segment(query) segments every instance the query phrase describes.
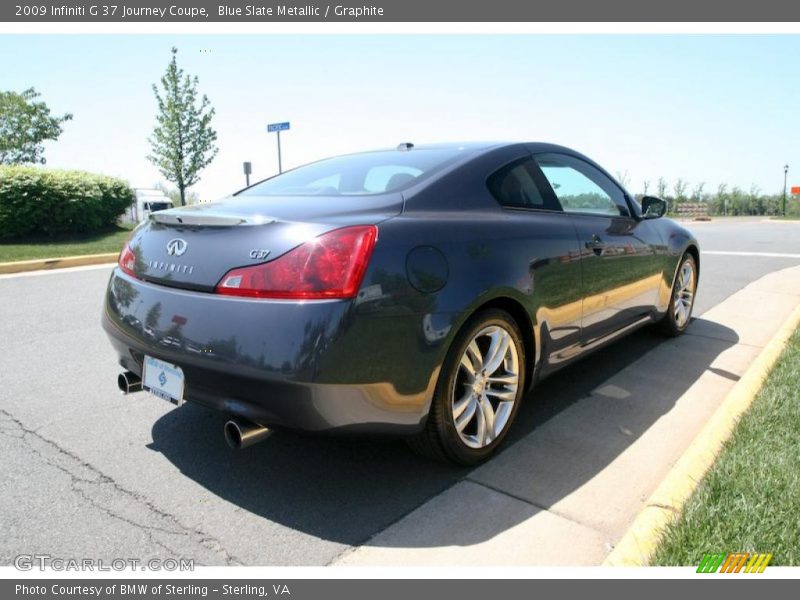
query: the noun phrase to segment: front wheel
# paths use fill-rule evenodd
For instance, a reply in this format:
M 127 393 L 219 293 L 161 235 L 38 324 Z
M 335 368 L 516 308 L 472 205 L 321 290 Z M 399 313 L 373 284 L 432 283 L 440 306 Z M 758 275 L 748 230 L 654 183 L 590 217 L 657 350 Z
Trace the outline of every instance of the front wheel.
M 447 460 L 466 466 L 473 465 L 489 457 L 502 442 L 509 429 L 518 409 L 525 385 L 525 352 L 519 328 L 506 311 L 491 309 L 480 313 L 471 319 L 458 335 L 443 365 L 432 402 L 425 430 L 409 441 L 413 449 L 427 456 Z
M 693 308 L 697 284 L 697 271 L 695 259 L 688 251 L 682 258 L 675 279 L 667 313 L 660 322 L 662 332 L 670 336 L 677 336 L 683 333 L 689 325 Z

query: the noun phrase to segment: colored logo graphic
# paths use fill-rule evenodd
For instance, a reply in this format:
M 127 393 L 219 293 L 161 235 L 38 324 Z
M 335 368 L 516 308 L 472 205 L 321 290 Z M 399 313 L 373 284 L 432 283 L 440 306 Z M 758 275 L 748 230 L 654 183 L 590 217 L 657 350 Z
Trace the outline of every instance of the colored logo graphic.
M 773 553 L 717 553 L 719 554 L 706 553 L 704 556 L 697 569 L 697 573 L 737 573 L 741 572 L 746 573 L 763 573 L 773 556 Z
M 159 376 L 159 381 L 162 386 L 166 385 L 167 381 L 167 378 L 164 372 L 165 371 L 162 371 Z

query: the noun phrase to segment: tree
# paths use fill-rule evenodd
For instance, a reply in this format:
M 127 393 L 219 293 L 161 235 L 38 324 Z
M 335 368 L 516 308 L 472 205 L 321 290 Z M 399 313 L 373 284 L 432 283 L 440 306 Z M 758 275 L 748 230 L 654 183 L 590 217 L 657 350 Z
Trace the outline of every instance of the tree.
M 673 184 L 673 189 L 675 197 L 676 202 L 681 202 L 687 200 L 686 193 L 688 187 L 688 183 L 680 178 Z
M 218 149 L 215 144 L 217 134 L 210 124 L 215 112 L 205 94 L 198 100 L 198 78 L 187 75 L 177 65 L 177 48 L 173 47 L 171 60 L 161 81 L 161 92 L 156 84 L 152 86 L 158 105 L 157 123 L 149 140 L 153 151 L 147 158 L 157 166 L 164 177 L 178 187 L 181 205 L 186 206 L 186 189 L 199 181 L 199 174 L 216 156 Z
M 691 193 L 691 200 L 695 202 L 701 202 L 704 200 L 704 196 L 705 182 L 700 182 L 695 185 Z
M 662 177 L 660 177 L 657 182 L 657 191 L 658 197 L 662 199 L 666 199 L 667 188 L 667 184 L 666 180 Z
M 749 193 L 749 204 L 750 214 L 755 214 L 762 215 L 766 213 L 766 204 L 764 196 L 760 192 L 760 188 L 754 183 L 752 182 Z
M 50 110 L 43 101 L 35 101 L 40 95 L 32 87 L 20 93 L 9 91 L 0 93 L 0 164 L 45 163 L 43 142 L 57 139 L 62 132 L 62 124 L 72 119 L 72 114 L 67 113 L 59 117 L 50 115 Z
M 714 207 L 713 209 L 716 213 L 726 215 L 728 214 L 728 186 L 724 182 L 718 185 L 717 191 L 714 197 Z

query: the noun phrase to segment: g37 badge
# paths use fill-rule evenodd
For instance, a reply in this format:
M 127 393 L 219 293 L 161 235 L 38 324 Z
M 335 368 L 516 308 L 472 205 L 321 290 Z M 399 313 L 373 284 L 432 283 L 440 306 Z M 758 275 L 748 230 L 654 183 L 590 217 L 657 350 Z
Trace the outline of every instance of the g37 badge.
M 256 249 L 252 249 L 249 254 L 250 258 L 254 260 L 262 260 L 268 257 L 271 251 L 270 250 Z

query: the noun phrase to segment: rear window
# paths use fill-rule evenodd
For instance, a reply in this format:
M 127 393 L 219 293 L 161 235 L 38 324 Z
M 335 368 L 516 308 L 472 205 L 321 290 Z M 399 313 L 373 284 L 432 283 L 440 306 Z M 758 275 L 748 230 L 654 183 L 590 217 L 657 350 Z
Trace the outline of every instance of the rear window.
M 239 195 L 279 196 L 294 195 L 345 195 L 349 196 L 377 194 L 401 191 L 455 163 L 465 155 L 465 150 L 457 148 L 435 149 L 414 149 L 407 151 L 381 151 L 341 156 L 323 160 L 297 168 L 254 185 L 240 192 Z

